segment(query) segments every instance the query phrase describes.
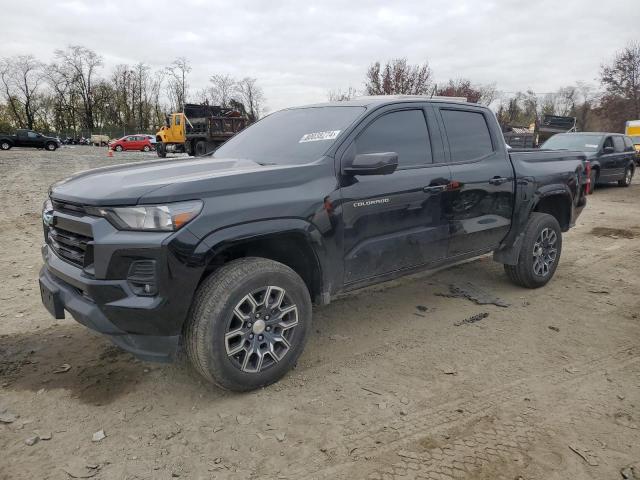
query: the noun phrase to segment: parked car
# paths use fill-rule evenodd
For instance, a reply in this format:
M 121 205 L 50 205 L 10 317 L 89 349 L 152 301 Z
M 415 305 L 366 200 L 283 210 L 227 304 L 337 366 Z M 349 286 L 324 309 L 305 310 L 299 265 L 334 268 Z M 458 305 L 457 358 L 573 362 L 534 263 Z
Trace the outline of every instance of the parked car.
M 153 145 L 149 140 L 148 136 L 144 135 L 129 135 L 113 141 L 108 144 L 112 149 L 116 151 L 131 150 L 136 150 L 143 151 L 147 152 L 153 149 Z
M 579 133 L 567 133 L 554 135 L 541 146 L 542 149 L 557 150 L 571 150 L 584 152 L 591 164 L 591 184 L 593 189 L 598 184 L 617 182 L 619 186 L 627 187 L 631 184 L 635 171 L 635 152 L 631 138 L 622 134 L 594 132 L 581 132 Z
M 90 138 L 90 143 L 94 146 L 107 146 L 109 142 L 109 137 L 108 135 L 96 134 L 92 134 Z
M 113 342 L 143 359 L 162 361 L 172 360 L 183 344 L 194 366 L 207 380 L 232 390 L 250 390 L 275 382 L 294 366 L 311 331 L 312 302 L 326 305 L 336 295 L 426 269 L 433 269 L 491 252 L 515 284 L 529 288 L 543 287 L 553 276 L 560 260 L 563 233 L 573 226 L 586 203 L 590 166 L 582 152 L 507 151 L 495 114 L 483 106 L 418 97 L 385 96 L 283 110 L 267 116 L 224 143 L 213 156 L 114 166 L 81 173 L 52 186 L 43 210 L 45 244 L 42 251 L 45 264 L 39 275 L 43 303 L 55 318 L 64 318 L 65 309 L 79 322 L 110 337 Z
M 15 134 L 0 134 L 0 150 L 8 150 L 13 147 L 20 147 L 43 148 L 53 152 L 62 145 L 57 138 L 43 135 L 32 130 L 24 129 L 18 129 Z

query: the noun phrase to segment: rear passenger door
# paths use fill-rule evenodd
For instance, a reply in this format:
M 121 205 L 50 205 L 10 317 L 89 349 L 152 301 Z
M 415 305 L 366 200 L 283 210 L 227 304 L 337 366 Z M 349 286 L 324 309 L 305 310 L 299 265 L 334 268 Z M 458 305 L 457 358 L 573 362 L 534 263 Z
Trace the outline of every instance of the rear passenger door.
M 514 175 L 501 132 L 497 131 L 495 119 L 486 117 L 491 114 L 484 109 L 463 105 L 433 106 L 438 112 L 445 138 L 444 142 L 451 173 L 451 189 L 446 193 L 447 213 L 450 223 L 451 236 L 449 241 L 448 256 L 454 258 L 458 256 L 474 252 L 488 251 L 497 247 L 510 229 L 514 195 Z
M 449 167 L 443 163 L 443 150 L 440 136 L 433 112 L 427 113 L 423 104 L 412 104 L 402 107 L 395 105 L 378 110 L 368 117 L 356 128 L 343 151 L 339 153 L 342 168 L 350 166 L 356 154 L 391 152 L 397 153 L 399 165 L 396 171 L 388 175 L 372 175 L 340 176 L 341 186 L 345 284 L 350 284 L 413 267 L 436 263 L 446 258 L 449 225 L 442 207 L 443 195 L 450 180 Z M 427 127 L 427 116 L 431 117 Z

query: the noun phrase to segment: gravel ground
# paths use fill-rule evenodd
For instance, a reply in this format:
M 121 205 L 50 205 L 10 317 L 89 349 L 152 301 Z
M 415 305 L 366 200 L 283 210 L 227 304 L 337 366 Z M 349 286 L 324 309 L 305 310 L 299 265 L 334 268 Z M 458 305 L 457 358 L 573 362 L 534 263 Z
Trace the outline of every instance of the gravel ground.
M 2 215 L 0 225 L 2 283 L 0 297 L 0 479 L 167 479 L 176 477 L 194 479 L 298 478 L 313 479 L 619 479 L 623 468 L 633 467 L 640 479 L 640 185 L 601 188 L 593 195 L 576 228 L 565 236 L 563 255 L 554 280 L 542 290 L 524 290 L 508 283 L 501 266 L 484 257 L 431 276 L 417 275 L 361 291 L 314 311 L 314 333 L 296 369 L 276 385 L 248 394 L 233 394 L 208 386 L 188 366 L 151 364 L 138 361 L 72 320 L 54 321 L 41 306 L 37 284 L 42 236 L 39 214 L 49 184 L 73 172 L 103 165 L 156 158 L 153 153 L 121 153 L 107 159 L 104 148 L 74 147 L 52 152 L 14 149 L 0 153 Z M 510 304 L 507 308 L 438 295 L 468 281 Z

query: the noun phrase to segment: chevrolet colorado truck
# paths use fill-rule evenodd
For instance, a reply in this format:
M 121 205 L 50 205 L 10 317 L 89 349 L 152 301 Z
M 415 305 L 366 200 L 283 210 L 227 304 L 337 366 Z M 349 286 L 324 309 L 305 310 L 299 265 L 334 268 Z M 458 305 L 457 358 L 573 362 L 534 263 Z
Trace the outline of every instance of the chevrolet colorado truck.
M 62 145 L 57 138 L 46 136 L 31 130 L 23 129 L 18 129 L 15 134 L 0 134 L 0 150 L 8 150 L 13 147 L 27 147 L 43 149 L 54 151 Z
M 43 208 L 44 262 L 39 279 L 43 304 L 56 319 L 69 312 L 78 322 L 105 335 L 122 348 L 145 360 L 168 361 L 183 351 L 206 380 L 231 390 L 250 390 L 275 382 L 294 366 L 311 331 L 312 304 L 326 304 L 339 294 L 422 270 L 431 270 L 491 252 L 513 282 L 529 289 L 543 286 L 552 278 L 560 260 L 563 233 L 571 227 L 586 204 L 590 169 L 583 153 L 566 151 L 508 151 L 494 113 L 479 105 L 414 97 L 388 96 L 286 109 L 269 115 L 226 142 L 211 156 L 117 165 L 80 173 L 52 186 Z

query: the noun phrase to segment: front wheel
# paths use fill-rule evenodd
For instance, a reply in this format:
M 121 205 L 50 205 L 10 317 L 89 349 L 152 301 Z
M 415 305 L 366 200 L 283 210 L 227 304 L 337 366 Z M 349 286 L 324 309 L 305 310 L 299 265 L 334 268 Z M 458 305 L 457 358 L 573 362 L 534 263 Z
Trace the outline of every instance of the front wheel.
M 538 288 L 547 284 L 553 276 L 559 262 L 562 246 L 562 236 L 560 226 L 556 218 L 548 214 L 538 213 L 532 213 L 526 226 L 517 264 L 513 265 L 504 265 L 505 271 L 509 279 L 517 285 L 528 288 Z
M 145 152 L 149 152 L 150 151 L 150 147 L 147 145 L 146 144 L 143 148 L 144 153 Z
M 158 157 L 161 158 L 166 158 L 167 154 L 166 149 L 166 147 L 164 143 L 158 143 L 156 147 L 156 152 Z
M 627 166 L 626 170 L 625 168 L 624 178 L 618 181 L 618 185 L 622 187 L 629 187 L 631 184 L 634 173 L 634 167 L 632 166 Z
M 251 257 L 233 261 L 219 268 L 204 281 L 196 293 L 185 331 L 185 341 L 187 354 L 195 368 L 209 381 L 224 388 L 236 391 L 247 391 L 265 386 L 277 381 L 293 368 L 304 348 L 311 326 L 312 311 L 310 295 L 304 282 L 297 273 L 285 265 L 268 259 Z
M 123 150 L 123 147 L 119 145 L 118 144 L 115 148 L 115 151 L 120 152 L 124 151 Z
M 46 149 L 49 151 L 55 151 L 57 147 L 56 143 L 50 142 L 46 144 Z

